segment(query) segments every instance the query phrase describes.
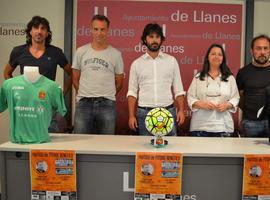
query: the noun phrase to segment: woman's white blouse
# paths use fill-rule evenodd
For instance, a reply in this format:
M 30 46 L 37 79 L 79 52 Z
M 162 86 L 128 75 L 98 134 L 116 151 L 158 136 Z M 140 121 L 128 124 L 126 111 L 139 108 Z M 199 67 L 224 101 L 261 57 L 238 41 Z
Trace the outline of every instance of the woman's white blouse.
M 235 79 L 232 75 L 227 78 L 227 82 L 221 80 L 221 76 L 214 79 L 207 75 L 203 81 L 199 79 L 199 73 L 193 79 L 188 91 L 187 96 L 188 104 L 192 112 L 191 122 L 190 127 L 190 131 L 196 131 L 219 132 L 234 132 L 234 125 L 232 117 L 230 112 L 236 112 L 238 103 L 240 98 Z M 229 110 L 223 112 L 219 112 L 215 110 L 211 110 L 197 109 L 192 107 L 195 102 L 200 100 L 209 101 L 215 103 L 219 103 L 230 102 L 233 106 L 233 108 Z

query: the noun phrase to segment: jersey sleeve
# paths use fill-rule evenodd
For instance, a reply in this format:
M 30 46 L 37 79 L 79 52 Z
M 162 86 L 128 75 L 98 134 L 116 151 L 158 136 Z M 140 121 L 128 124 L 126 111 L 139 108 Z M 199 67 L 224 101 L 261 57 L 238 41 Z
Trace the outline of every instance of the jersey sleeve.
M 2 85 L 0 89 L 0 112 L 2 112 L 6 110 L 8 106 L 7 101 L 6 93 L 4 89 L 4 85 Z
M 60 86 L 56 85 L 54 89 L 53 102 L 53 109 L 61 115 L 64 116 L 66 114 L 67 110 L 66 108 L 64 99 L 62 90 Z

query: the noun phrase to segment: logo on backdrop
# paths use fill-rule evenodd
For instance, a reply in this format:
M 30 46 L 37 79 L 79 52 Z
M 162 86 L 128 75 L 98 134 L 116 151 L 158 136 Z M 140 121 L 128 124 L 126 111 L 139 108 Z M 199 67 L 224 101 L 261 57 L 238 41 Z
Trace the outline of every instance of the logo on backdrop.
M 99 7 L 95 6 L 94 9 L 94 15 L 101 14 L 105 16 L 108 16 L 108 11 L 107 7 L 103 7 L 103 13 L 99 12 Z
M 22 36 L 26 34 L 25 32 L 25 28 L 27 26 L 23 23 L 16 23 L 4 22 L 0 22 L 0 36 L 6 37 L 7 36 Z

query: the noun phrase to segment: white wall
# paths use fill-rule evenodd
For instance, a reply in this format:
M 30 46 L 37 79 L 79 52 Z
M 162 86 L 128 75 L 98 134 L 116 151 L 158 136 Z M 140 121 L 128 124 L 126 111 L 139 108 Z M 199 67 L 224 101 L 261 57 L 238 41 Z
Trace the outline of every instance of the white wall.
M 3 29 L 21 29 L 25 28 L 26 24 L 31 20 L 32 16 L 37 15 L 47 18 L 50 23 L 51 28 L 53 36 L 52 39 L 52 44 L 59 47 L 63 49 L 64 45 L 64 10 L 65 0 L 22 0 L 0 0 L 0 85 L 3 81 L 3 69 L 9 59 L 9 54 L 13 47 L 25 43 L 25 35 L 21 36 L 11 35 L 3 35 Z M 8 140 L 8 133 L 9 127 L 8 112 L 6 111 L 0 114 L 0 143 L 4 142 Z M 63 83 L 63 70 L 59 69 L 57 73 L 57 78 L 56 80 L 62 87 Z M 19 70 L 16 68 L 16 74 L 19 74 Z
M 270 36 L 270 28 L 268 20 L 269 20 L 270 16 L 270 11 L 269 13 L 270 7 L 270 1 L 268 0 L 255 0 L 254 17 L 254 36 L 255 36 L 262 33 L 266 34 Z

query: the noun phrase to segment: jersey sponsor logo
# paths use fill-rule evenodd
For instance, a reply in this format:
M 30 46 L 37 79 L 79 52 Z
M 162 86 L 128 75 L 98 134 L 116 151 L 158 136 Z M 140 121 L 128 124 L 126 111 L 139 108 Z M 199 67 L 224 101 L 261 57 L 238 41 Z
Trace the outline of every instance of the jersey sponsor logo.
M 17 100 L 21 99 L 21 97 L 19 93 L 20 92 L 14 92 L 14 96 L 13 94 L 15 100 L 16 98 Z
M 24 90 L 24 87 L 22 86 L 14 86 L 13 85 L 12 90 Z
M 20 106 L 16 106 L 15 105 L 14 110 L 17 111 L 17 115 L 18 117 L 29 118 L 36 118 L 39 116 L 37 115 L 42 115 L 45 111 L 45 107 L 41 105 L 40 105 L 36 107 Z
M 40 91 L 39 94 L 39 99 L 45 99 L 46 95 L 46 92 L 44 91 Z
M 36 110 L 38 114 L 42 114 L 44 112 L 45 108 L 41 105 L 40 105 L 36 107 Z
M 14 110 L 19 111 L 27 111 L 34 112 L 35 111 L 35 107 L 21 106 L 16 106 L 15 105 Z
M 22 113 L 18 113 L 18 117 L 27 118 L 37 118 L 37 115 L 36 114 Z

